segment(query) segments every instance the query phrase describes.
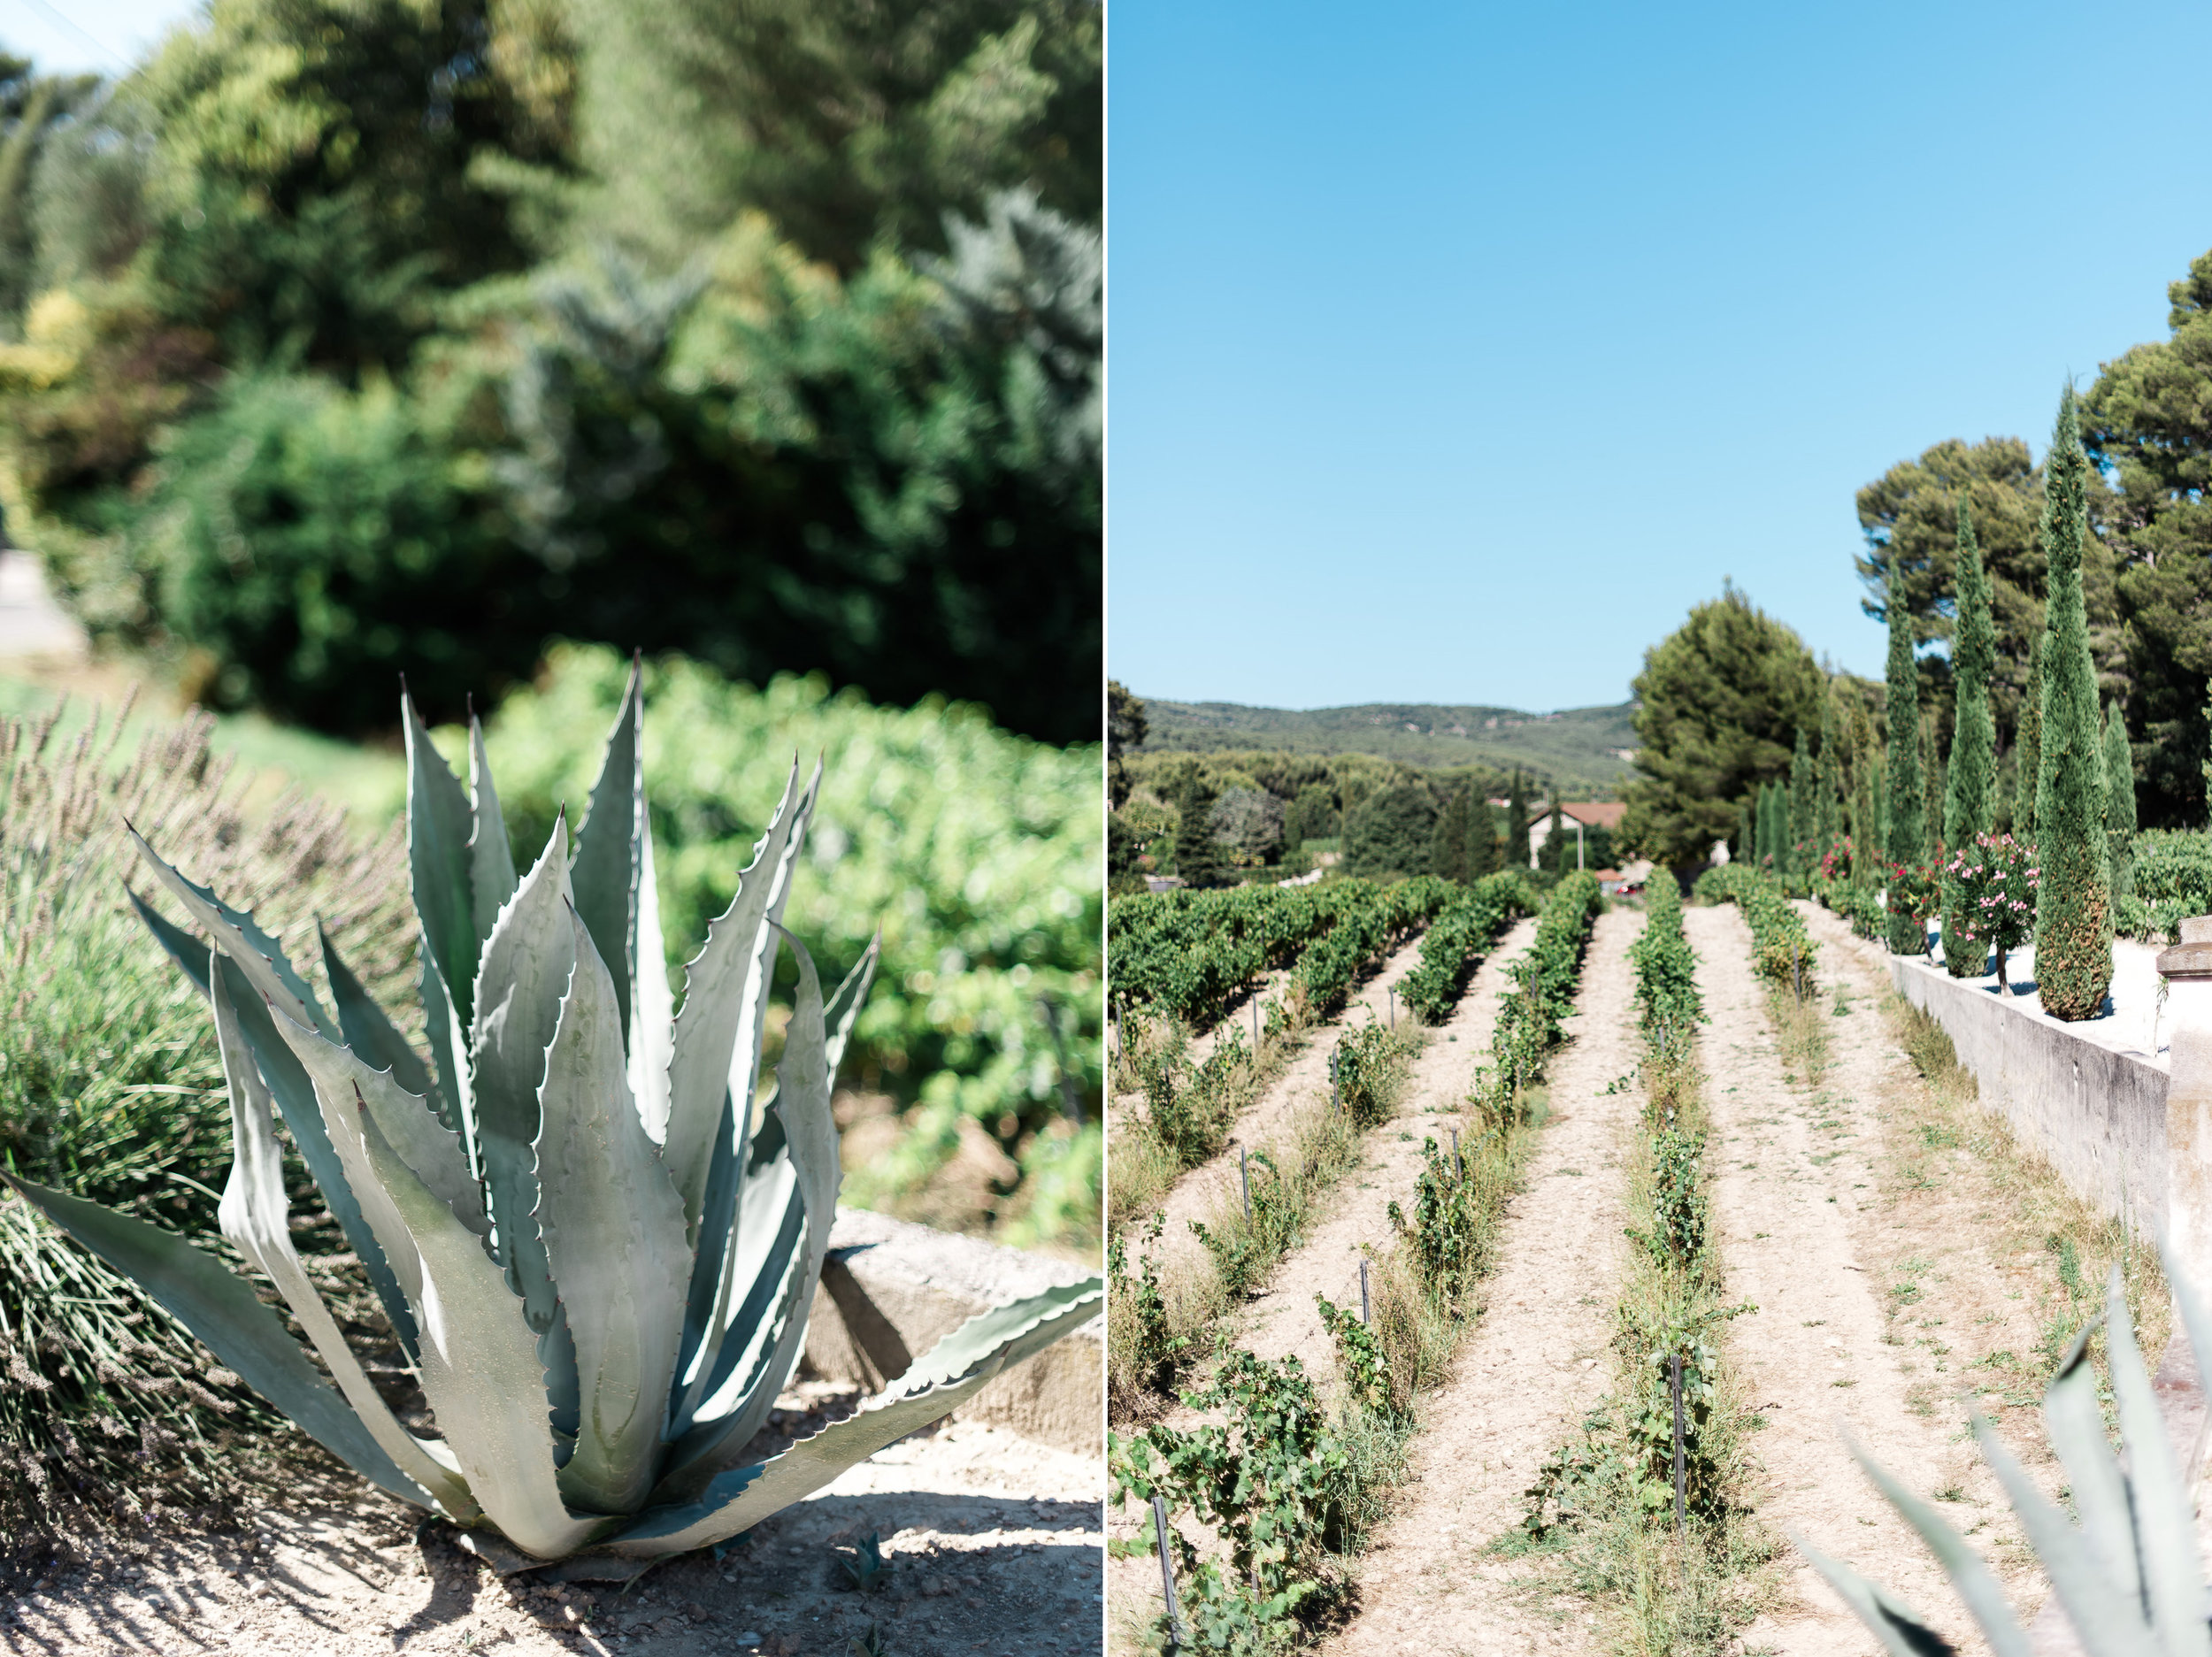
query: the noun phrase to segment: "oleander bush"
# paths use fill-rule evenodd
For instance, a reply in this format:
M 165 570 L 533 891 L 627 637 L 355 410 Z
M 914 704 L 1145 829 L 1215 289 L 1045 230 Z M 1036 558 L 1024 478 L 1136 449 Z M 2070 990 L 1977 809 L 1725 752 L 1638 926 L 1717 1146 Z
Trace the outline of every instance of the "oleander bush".
M 921 1190 L 960 1146 L 964 1122 L 979 1127 L 1020 1170 L 992 1216 L 1008 1239 L 1095 1237 L 1101 1185 L 1102 766 L 1095 746 L 1057 748 L 1007 733 L 972 709 L 926 702 L 907 711 L 877 707 L 816 679 L 781 676 L 754 690 L 674 656 L 645 666 L 645 691 L 655 711 L 643 756 L 653 831 L 663 853 L 657 880 L 672 970 L 695 953 L 779 798 L 793 753 L 825 758 L 823 790 L 808 854 L 796 871 L 787 924 L 818 945 L 826 977 L 849 971 L 880 924 L 883 952 L 875 991 L 853 1032 L 845 1085 L 892 1100 L 904 1130 L 891 1151 L 849 1175 L 849 1201 L 894 1209 Z M 541 846 L 559 803 L 581 808 L 593 778 L 573 731 L 604 728 L 621 697 L 629 664 L 603 647 L 559 646 L 538 685 L 511 695 L 486 730 L 515 845 Z

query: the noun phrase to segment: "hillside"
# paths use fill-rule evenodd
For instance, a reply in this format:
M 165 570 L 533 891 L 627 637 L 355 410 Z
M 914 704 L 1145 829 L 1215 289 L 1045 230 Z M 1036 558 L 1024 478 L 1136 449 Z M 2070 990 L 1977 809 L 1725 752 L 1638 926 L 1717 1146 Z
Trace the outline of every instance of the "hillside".
M 1147 754 L 1233 749 L 1261 749 L 1321 754 L 1364 753 L 1425 768 L 1482 763 L 1504 768 L 1523 766 L 1562 783 L 1617 787 L 1632 770 L 1625 756 L 1637 744 L 1632 724 L 1634 702 L 1538 715 L 1508 708 L 1425 704 L 1377 704 L 1308 710 L 1276 710 L 1223 702 L 1191 704 L 1147 699 Z

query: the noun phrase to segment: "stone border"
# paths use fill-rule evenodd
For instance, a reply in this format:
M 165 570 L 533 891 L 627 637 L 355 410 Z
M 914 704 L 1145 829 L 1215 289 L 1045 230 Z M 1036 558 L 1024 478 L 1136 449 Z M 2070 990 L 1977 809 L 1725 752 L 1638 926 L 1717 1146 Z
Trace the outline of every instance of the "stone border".
M 825 1379 L 856 1382 L 873 1391 L 903 1373 L 913 1360 L 976 1313 L 1093 1274 L 1075 1262 L 1018 1251 L 859 1209 L 840 1208 L 831 1234 L 831 1249 L 813 1301 L 803 1353 L 805 1369 Z M 955 1415 L 1000 1426 L 1041 1443 L 1079 1454 L 1103 1458 L 1104 1387 L 1103 1318 L 1089 1323 L 991 1382 Z

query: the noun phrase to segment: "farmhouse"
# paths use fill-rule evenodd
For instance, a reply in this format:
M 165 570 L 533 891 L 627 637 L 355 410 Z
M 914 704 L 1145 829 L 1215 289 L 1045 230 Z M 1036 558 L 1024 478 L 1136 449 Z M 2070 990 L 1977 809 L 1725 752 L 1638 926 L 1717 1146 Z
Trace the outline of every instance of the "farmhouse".
M 1617 830 L 1625 811 L 1625 802 L 1561 802 L 1557 807 L 1563 819 L 1562 832 L 1575 834 L 1577 855 L 1574 866 L 1578 869 L 1587 866 L 1584 855 L 1585 829 L 1602 827 L 1611 832 Z M 1537 855 L 1550 836 L 1552 805 L 1531 806 L 1531 867 L 1537 867 Z

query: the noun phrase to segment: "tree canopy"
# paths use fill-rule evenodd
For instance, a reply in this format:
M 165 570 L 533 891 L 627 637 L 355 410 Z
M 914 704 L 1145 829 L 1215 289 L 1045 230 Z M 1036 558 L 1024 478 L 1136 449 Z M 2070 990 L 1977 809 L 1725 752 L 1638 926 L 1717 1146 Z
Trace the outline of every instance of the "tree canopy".
M 1787 777 L 1798 732 L 1819 729 L 1823 676 L 1800 636 L 1788 626 L 1755 608 L 1746 595 L 1731 585 L 1721 597 L 1694 607 L 1682 626 L 1648 651 L 1636 681 L 1639 777 L 1628 785 L 1621 838 L 1624 849 L 1676 867 L 1698 862 L 1736 830 L 1740 808 L 1752 802 L 1758 786 Z
M 810 670 L 894 704 L 938 694 L 986 702 L 1002 724 L 1059 742 L 1099 736 L 1102 279 L 1099 232 L 1101 15 L 1089 0 L 905 0 L 887 9 L 757 0 L 216 0 L 207 13 L 58 126 L 33 119 L 58 97 L 22 67 L 0 81 L 0 489 L 12 535 L 41 554 L 60 594 L 99 638 L 176 659 L 195 694 L 349 731 L 389 725 L 402 670 L 434 718 L 530 671 L 555 633 L 690 655 L 737 679 Z M 31 156 L 28 214 L 10 205 L 10 157 Z

